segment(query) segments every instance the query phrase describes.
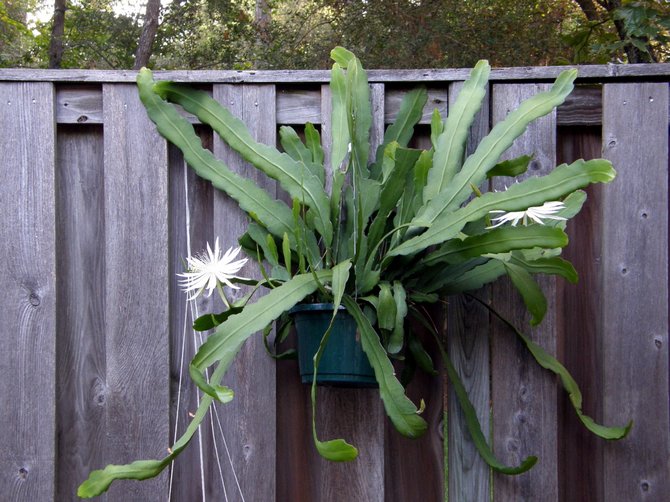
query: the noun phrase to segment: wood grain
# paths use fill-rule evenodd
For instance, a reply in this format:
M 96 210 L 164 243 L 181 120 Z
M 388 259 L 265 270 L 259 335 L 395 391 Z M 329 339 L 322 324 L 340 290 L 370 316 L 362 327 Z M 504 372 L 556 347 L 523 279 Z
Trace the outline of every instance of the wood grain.
M 204 82 L 233 84 L 248 83 L 323 83 L 329 81 L 331 71 L 325 70 L 170 70 L 154 72 L 157 78 L 182 82 Z M 137 71 L 123 70 L 96 70 L 82 69 L 60 70 L 16 69 L 1 69 L 0 80 L 9 81 L 97 82 L 110 83 L 123 83 L 136 82 Z M 579 69 L 580 79 L 609 79 L 656 78 L 667 81 L 670 76 L 670 64 L 622 64 L 571 66 Z M 438 82 L 463 81 L 469 76 L 470 68 L 457 69 L 410 69 L 402 70 L 390 69 L 368 70 L 369 81 L 382 83 L 396 81 Z M 518 81 L 553 81 L 562 71 L 572 67 L 566 66 L 542 66 L 533 67 L 494 68 L 491 73 L 491 82 Z
M 275 362 L 265 353 L 261 336 L 257 334 L 247 340 L 224 377 L 223 384 L 232 388 L 237 395 L 231 403 L 220 406 L 223 430 L 226 435 L 234 467 L 239 477 L 242 492 L 247 500 L 274 500 L 276 489 L 275 472 L 276 417 Z M 259 142 L 276 145 L 275 88 L 271 85 L 249 85 L 239 86 L 222 85 L 213 87 L 213 97 L 230 108 L 247 126 L 252 136 Z M 237 238 L 246 231 L 248 219 L 235 202 L 217 191 L 214 195 L 213 226 L 215 235 L 220 236 L 223 248 L 236 245 Z M 215 156 L 224 160 L 230 168 L 250 179 L 273 195 L 277 194 L 276 183 L 245 162 L 216 136 L 212 145 Z M 251 259 L 239 273 L 246 277 L 259 277 L 259 270 Z M 235 487 L 231 469 L 225 469 L 224 476 L 227 486 Z M 235 299 L 241 296 L 245 290 L 240 290 L 230 295 Z
M 3 498 L 9 501 L 52 500 L 54 496 L 55 436 L 56 276 L 55 251 L 55 131 L 53 86 L 48 83 L 0 83 L 0 153 L 3 163 L 0 172 L 0 213 L 4 217 L 0 230 L 0 335 L 5 344 L 0 354 L 0 424 L 0 485 Z
M 616 165 L 618 178 L 602 192 L 602 323 L 600 336 L 602 341 L 604 418 L 606 423 L 622 425 L 632 418 L 635 423 L 629 438 L 604 445 L 604 500 L 670 500 L 670 458 L 668 390 L 668 133 L 668 85 L 647 83 L 631 85 L 609 84 L 604 87 L 603 154 Z
M 102 98 L 101 87 L 94 85 L 70 85 L 58 86 L 57 93 L 56 119 L 59 124 L 93 124 L 102 123 Z M 323 94 L 318 87 L 297 89 L 290 87 L 279 90 L 277 94 L 276 119 L 278 124 L 300 125 L 309 122 L 319 125 L 322 121 L 322 104 Z M 602 116 L 601 95 L 601 86 L 578 86 L 558 109 L 557 122 L 558 126 L 600 125 Z M 447 112 L 447 91 L 438 87 L 429 87 L 427 103 L 419 124 L 429 124 L 433 110 L 437 108 L 444 118 Z M 406 85 L 401 89 L 391 87 L 385 90 L 385 106 L 384 123 L 389 124 L 395 120 L 404 94 L 411 86 Z M 182 114 L 192 123 L 199 123 L 196 117 L 181 110 Z
M 557 349 L 559 358 L 579 385 L 583 396 L 583 412 L 602 422 L 602 371 L 599 332 L 600 312 L 604 294 L 600 286 L 601 248 L 601 230 L 602 226 L 600 204 L 603 190 L 609 190 L 609 186 L 593 185 L 587 188 L 588 198 L 579 214 L 570 221 L 567 227 L 570 242 L 561 255 L 573 264 L 579 275 L 579 282 L 575 284 L 563 284 L 561 313 L 557 321 L 558 334 Z M 559 391 L 559 478 L 560 500 L 575 502 L 603 502 L 602 467 L 602 448 L 605 442 L 588 431 L 578 418 L 565 393 Z M 601 157 L 601 129 L 593 127 L 559 128 L 557 155 L 557 163 L 570 163 L 580 158 L 591 159 Z
M 166 454 L 169 426 L 169 315 L 167 171 L 167 145 L 146 115 L 134 85 L 107 85 L 103 87 L 105 131 L 104 143 L 105 245 L 105 279 L 106 375 L 105 404 L 107 427 L 106 462 L 124 463 L 143 458 L 160 458 Z M 108 499 L 165 500 L 167 496 L 167 472 L 154 479 L 140 483 L 118 483 L 109 490 Z
M 103 133 L 101 126 L 86 127 L 63 126 L 58 130 L 57 155 L 57 230 L 58 314 L 57 323 L 58 342 L 57 359 L 57 447 L 59 460 L 56 475 L 56 500 L 72 500 L 80 483 L 87 478 L 92 466 L 100 466 L 113 460 L 105 456 L 106 417 L 105 412 L 106 391 L 105 328 L 105 255 Z
M 472 300 L 460 295 L 448 299 L 446 322 L 446 332 L 447 350 L 475 408 L 483 431 L 488 438 L 490 428 L 490 402 L 491 398 L 490 383 L 489 317 L 488 311 Z M 490 491 L 490 470 L 476 451 L 466 426 L 464 417 L 453 390 L 450 386 L 446 405 L 449 419 L 448 424 L 449 481 L 448 494 L 451 499 L 466 502 L 470 501 L 475 502 L 486 499 Z M 489 133 L 490 95 L 488 91 L 480 110 L 470 131 L 467 148 L 467 155 L 472 154 L 479 143 Z M 462 87 L 463 83 L 453 83 L 449 89 L 449 105 L 453 105 Z M 488 287 L 474 293 L 484 301 L 488 300 L 490 292 Z
M 557 445 L 557 381 L 538 366 L 525 348 L 510 331 L 495 319 L 492 323 L 492 387 L 494 450 L 499 458 L 509 465 L 517 465 L 530 454 L 539 457 L 538 463 L 532 470 L 517 476 L 494 475 L 494 501 L 515 501 L 558 500 Z M 529 331 L 529 317 L 519 295 L 507 279 L 493 283 L 491 296 L 493 307 L 552 354 L 556 354 L 556 303 L 558 298 L 554 279 L 540 278 L 539 283 L 546 295 L 549 307 L 543 324 Z M 525 154 L 535 155 L 525 176 L 548 174 L 555 166 L 556 138 L 556 113 L 552 113 L 531 123 L 526 131 L 502 157 L 512 158 Z M 492 96 L 493 125 L 499 122 L 522 101 L 548 88 L 546 84 L 493 85 Z M 504 190 L 503 182 L 495 181 L 493 189 Z

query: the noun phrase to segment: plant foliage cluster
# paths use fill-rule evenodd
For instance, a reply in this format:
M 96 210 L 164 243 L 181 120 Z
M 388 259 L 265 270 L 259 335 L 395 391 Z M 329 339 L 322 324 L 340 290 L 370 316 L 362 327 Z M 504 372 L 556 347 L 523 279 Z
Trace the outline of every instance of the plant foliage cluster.
M 222 377 L 247 338 L 282 319 L 294 305 L 306 301 L 333 303 L 333 320 L 341 305 L 356 320 L 362 347 L 374 371 L 386 412 L 398 432 L 413 439 L 427 430 L 419 407 L 408 398 L 392 364 L 392 359 L 412 359 L 432 373 L 432 361 L 410 327 L 409 320 L 431 327 L 423 306 L 436 302 L 441 295 L 472 291 L 506 274 L 518 290 L 536 325 L 543 319 L 548 304 L 534 278 L 536 274 L 560 275 L 571 281 L 577 280 L 573 266 L 559 256 L 567 240 L 565 222 L 579 211 L 585 200 L 584 187 L 592 183 L 608 183 L 616 174 L 608 161 L 600 159 L 561 165 L 545 176 L 525 179 L 503 191 L 482 193 L 479 189 L 496 175 L 512 179 L 527 170 L 530 158 L 526 156 L 500 163 L 500 157 L 525 130 L 528 124 L 559 106 L 573 88 L 576 70 L 564 71 L 549 90 L 529 98 L 494 127 L 470 155 L 465 154 L 469 130 L 485 98 L 490 68 L 486 60 L 477 63 L 445 119 L 434 111 L 431 124 L 431 148 L 423 150 L 408 147 L 427 100 L 426 90 L 419 88 L 406 94 L 395 122 L 386 131 L 381 145 L 370 155 L 371 106 L 367 76 L 358 59 L 343 47 L 332 50 L 331 92 L 332 96 L 331 144 L 323 146 L 318 129 L 307 123 L 303 140 L 290 126 L 279 130 L 283 152 L 255 141 L 243 123 L 205 92 L 167 81 L 154 82 L 151 71 L 143 69 L 138 76 L 139 95 L 158 131 L 181 150 L 190 167 L 237 202 L 249 216 L 249 225 L 240 242 L 249 255 L 267 264 L 259 281 L 245 280 L 253 289 L 223 312 L 207 314 L 196 321 L 195 329 L 214 329 L 190 363 L 190 376 L 205 394 L 190 426 L 164 459 L 135 462 L 125 466 L 112 465 L 91 474 L 78 493 L 90 497 L 105 491 L 115 479 L 144 479 L 159 474 L 187 444 L 213 401 L 230 402 L 233 391 L 220 385 Z M 245 160 L 277 182 L 290 198 L 290 204 L 274 198 L 251 180 L 235 173 L 203 147 L 191 124 L 176 110 L 175 103 L 210 127 Z M 609 440 L 624 437 L 630 427 L 603 427 L 582 413 L 581 393 L 566 368 L 510 324 L 538 364 L 558 375 L 580 420 L 592 432 Z M 516 466 L 506 466 L 494 457 L 465 390 L 443 348 L 442 358 L 465 415 L 471 437 L 485 461 L 500 473 L 517 474 L 531 468 L 537 458 L 529 457 Z M 491 211 L 515 212 L 561 200 L 563 205 L 555 218 L 540 224 L 492 227 Z M 313 416 L 313 438 L 320 455 L 332 461 L 346 461 L 355 459 L 359 451 L 343 439 L 319 440 Z M 329 335 L 328 329 L 315 356 L 315 374 Z M 268 294 L 251 300 L 260 287 L 268 288 Z M 313 411 L 316 394 L 316 377 L 312 386 Z M 326 161 L 325 148 L 329 148 L 330 160 Z

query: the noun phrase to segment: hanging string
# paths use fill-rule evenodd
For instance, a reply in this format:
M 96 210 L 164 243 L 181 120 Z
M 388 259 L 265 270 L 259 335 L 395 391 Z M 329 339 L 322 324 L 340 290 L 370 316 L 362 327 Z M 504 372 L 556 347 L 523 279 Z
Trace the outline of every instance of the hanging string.
M 224 433 L 216 405 L 209 408 L 210 426 L 214 450 L 225 502 L 229 502 L 217 441 L 217 436 L 213 420 L 216 419 L 218 429 L 223 443 L 234 480 L 242 502 L 245 500 Z M 181 353 L 180 357 L 179 384 L 177 395 L 177 410 L 173 443 L 176 442 L 179 420 L 179 411 L 181 404 L 181 397 L 185 359 L 185 344 L 188 319 L 190 313 L 191 323 L 200 316 L 197 302 L 186 300 L 183 325 Z M 188 177 L 187 165 L 184 165 L 185 215 L 186 237 L 186 245 L 188 257 L 192 255 L 190 232 L 190 213 Z M 199 455 L 202 501 L 206 502 L 206 493 L 202 430 L 198 428 Z M 204 342 L 202 333 L 192 330 L 192 337 L 195 353 L 200 345 Z M 168 500 L 171 501 L 174 473 L 174 462 L 171 463 Z M 198 402 L 201 398 L 201 392 L 196 388 Z M 205 376 L 208 382 L 210 377 L 208 369 Z

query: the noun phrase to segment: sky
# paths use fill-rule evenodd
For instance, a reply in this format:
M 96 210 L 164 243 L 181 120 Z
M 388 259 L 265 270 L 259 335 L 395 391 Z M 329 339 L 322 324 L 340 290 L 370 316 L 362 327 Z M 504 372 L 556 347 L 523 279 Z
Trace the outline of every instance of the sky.
M 123 14 L 130 15 L 141 12 L 145 9 L 146 1 L 130 0 L 115 0 L 113 3 L 113 10 L 118 14 Z M 49 0 L 43 0 L 40 8 L 34 13 L 28 13 L 28 26 L 34 25 L 36 21 L 46 22 L 53 16 L 53 1 Z M 165 7 L 171 0 L 161 0 L 161 4 Z

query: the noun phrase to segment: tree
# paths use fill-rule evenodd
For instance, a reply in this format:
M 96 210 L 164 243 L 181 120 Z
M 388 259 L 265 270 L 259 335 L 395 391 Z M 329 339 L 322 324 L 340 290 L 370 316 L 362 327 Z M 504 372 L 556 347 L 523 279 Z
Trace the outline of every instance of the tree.
M 54 5 L 54 12 L 52 20 L 52 25 L 49 49 L 49 59 L 48 68 L 60 68 L 63 56 L 63 40 L 65 24 L 65 13 L 67 8 L 67 4 L 66 0 L 55 0 Z
M 594 58 L 601 60 L 624 58 L 630 63 L 647 63 L 668 60 L 670 39 L 670 4 L 651 0 L 574 0 L 579 6 L 586 20 L 571 36 L 571 41 L 576 50 L 576 58 L 579 63 Z
M 147 0 L 143 29 L 139 41 L 134 64 L 133 69 L 138 69 L 147 66 L 151 55 L 154 41 L 158 28 L 159 22 L 160 6 L 160 0 Z
M 27 26 L 27 17 L 28 13 L 34 10 L 36 0 L 0 0 L 0 67 L 17 66 L 24 64 L 24 55 L 29 48 L 33 40 L 32 34 Z

